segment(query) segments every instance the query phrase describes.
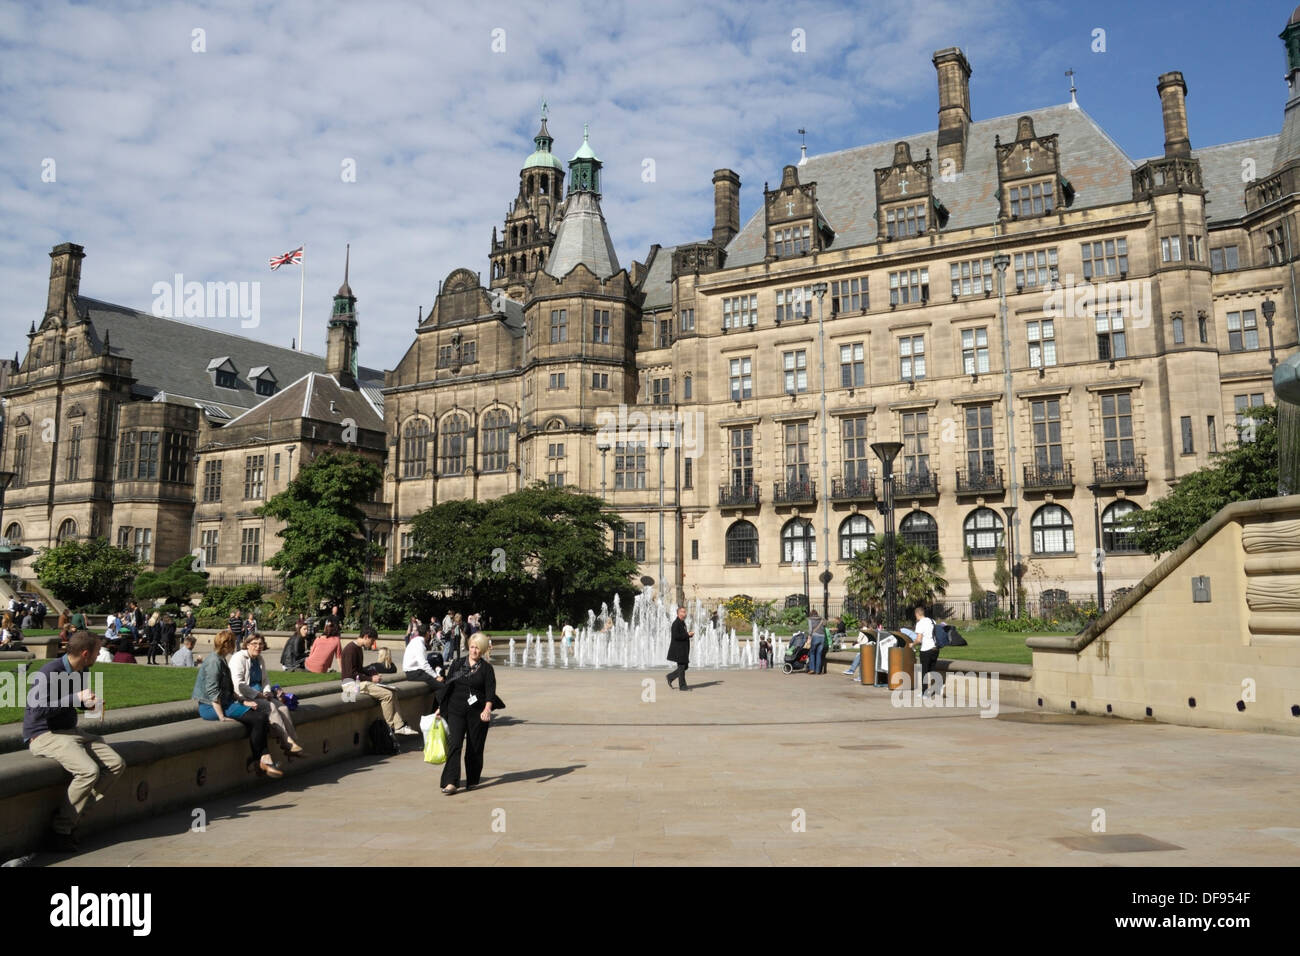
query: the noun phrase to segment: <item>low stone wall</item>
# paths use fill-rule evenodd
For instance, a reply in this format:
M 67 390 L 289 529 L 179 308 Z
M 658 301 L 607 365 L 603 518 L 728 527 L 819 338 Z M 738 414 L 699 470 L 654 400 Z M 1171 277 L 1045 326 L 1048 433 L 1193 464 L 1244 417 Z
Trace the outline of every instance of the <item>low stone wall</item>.
M 127 768 L 108 796 L 84 816 L 78 832 L 90 833 L 183 808 L 202 808 L 212 797 L 236 790 L 257 788 L 266 780 L 245 766 L 250 755 L 244 725 L 192 718 L 104 735 L 127 762 Z M 48 828 L 57 801 L 71 777 L 52 760 L 36 757 L 26 750 L 0 755 L 0 858 L 12 858 L 35 848 Z M 336 683 L 333 691 L 302 701 L 293 716 L 306 756 L 286 763 L 275 741 L 269 745 L 286 773 L 285 778 L 366 753 L 368 725 L 381 714 L 377 700 L 360 694 L 355 701 L 344 701 Z M 431 696 L 425 684 L 405 681 L 388 685 L 398 693 L 401 711 L 408 724 L 417 726 L 420 715 L 430 710 Z M 421 737 L 397 737 L 404 749 L 420 746 Z M 98 732 L 93 724 L 84 724 L 89 733 Z
M 1083 712 L 1198 726 L 1300 735 L 1300 496 L 1234 503 L 1224 508 L 1096 622 L 1074 637 L 1032 637 L 1034 706 L 1064 712 Z M 1194 600 L 1194 578 L 1208 582 L 1207 600 Z

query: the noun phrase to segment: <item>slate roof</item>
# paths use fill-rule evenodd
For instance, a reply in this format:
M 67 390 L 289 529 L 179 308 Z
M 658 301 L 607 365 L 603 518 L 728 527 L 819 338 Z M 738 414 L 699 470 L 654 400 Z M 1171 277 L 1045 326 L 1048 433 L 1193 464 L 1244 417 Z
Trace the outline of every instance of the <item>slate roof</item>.
M 1256 178 L 1264 178 L 1272 171 L 1271 162 L 1279 141 L 1279 135 L 1267 136 L 1193 150 L 1193 156 L 1201 162 L 1203 182 L 1207 190 L 1206 218 L 1208 223 L 1238 218 L 1245 214 L 1245 192 L 1247 183 L 1243 180 L 1244 162 L 1249 159 L 1254 162 Z
M 935 177 L 934 194 L 950 210 L 946 231 L 991 224 L 999 215 L 994 137 L 1000 134 L 1003 144 L 1014 140 L 1019 116 L 1032 116 L 1037 136 L 1058 134 L 1061 157 L 1061 173 L 1077 190 L 1072 209 L 1106 205 L 1131 199 L 1131 171 L 1136 165 L 1084 110 L 1060 105 L 973 122 L 968 132 L 965 168 L 955 182 L 942 182 L 938 163 L 937 130 L 812 157 L 799 170 L 800 183 L 816 182 L 818 205 L 836 235 L 831 248 L 840 249 L 874 242 L 877 232 L 874 170 L 892 165 L 895 142 L 908 141 L 914 161 L 922 159 L 929 148 Z M 761 208 L 727 246 L 726 267 L 749 265 L 763 261 L 765 253 L 764 217 Z M 779 182 L 779 169 L 773 179 Z
M 298 380 L 311 372 L 325 372 L 325 357 L 277 346 L 237 334 L 157 316 L 80 295 L 77 306 L 82 314 L 89 314 L 98 348 L 108 333 L 112 354 L 131 358 L 136 395 L 151 399 L 164 392 L 167 401 L 204 403 L 222 409 L 232 418 L 269 399 L 257 394 L 248 377 L 251 368 L 268 366 L 279 382 Z M 208 370 L 210 361 L 228 356 L 236 368 L 238 389 L 218 388 Z M 378 396 L 383 384 L 383 371 L 359 367 L 362 388 Z
M 643 309 L 649 311 L 670 306 L 672 301 L 671 265 L 675 246 L 658 248 L 642 283 L 642 289 L 645 294 Z
M 338 423 L 349 417 L 361 428 L 385 432 L 382 404 L 377 405 L 365 392 L 344 388 L 333 376 L 319 372 L 310 372 L 253 408 L 247 410 L 227 425 L 261 421 L 307 419 L 328 423 Z M 331 412 L 331 401 L 335 410 Z
M 562 279 L 579 263 L 586 264 L 597 277 L 605 279 L 619 272 L 620 266 L 596 195 L 587 191 L 579 191 L 571 194 L 566 200 L 554 242 L 545 267 L 547 274 Z

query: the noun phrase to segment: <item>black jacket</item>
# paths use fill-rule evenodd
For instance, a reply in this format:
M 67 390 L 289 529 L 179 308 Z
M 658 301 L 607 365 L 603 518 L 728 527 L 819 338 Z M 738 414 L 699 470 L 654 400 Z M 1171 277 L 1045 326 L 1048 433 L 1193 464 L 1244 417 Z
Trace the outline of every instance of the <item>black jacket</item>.
M 281 667 L 287 671 L 296 671 L 303 670 L 307 653 L 303 636 L 294 633 L 287 641 L 281 655 Z
M 676 618 L 672 623 L 670 643 L 668 653 L 668 661 L 680 664 L 688 664 L 690 652 L 690 637 L 684 621 Z
M 482 659 L 477 670 L 472 674 L 468 659 L 460 657 L 445 684 L 436 691 L 438 707 L 448 713 L 462 716 L 470 714 L 477 715 L 481 713 L 487 700 L 492 702 L 494 711 L 503 709 L 505 705 L 496 694 L 495 668 L 487 661 Z M 475 704 L 469 704 L 467 698 L 472 695 L 476 697 Z

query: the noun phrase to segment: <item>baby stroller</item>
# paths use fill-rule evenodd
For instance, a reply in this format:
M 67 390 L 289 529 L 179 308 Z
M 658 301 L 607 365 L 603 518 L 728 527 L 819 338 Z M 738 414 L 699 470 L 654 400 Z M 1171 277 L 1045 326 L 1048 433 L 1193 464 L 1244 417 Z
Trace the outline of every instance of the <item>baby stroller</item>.
M 809 652 L 807 637 L 805 632 L 800 631 L 793 634 L 786 652 L 784 662 L 782 666 L 783 673 L 787 675 L 800 671 L 806 671 L 808 666 Z

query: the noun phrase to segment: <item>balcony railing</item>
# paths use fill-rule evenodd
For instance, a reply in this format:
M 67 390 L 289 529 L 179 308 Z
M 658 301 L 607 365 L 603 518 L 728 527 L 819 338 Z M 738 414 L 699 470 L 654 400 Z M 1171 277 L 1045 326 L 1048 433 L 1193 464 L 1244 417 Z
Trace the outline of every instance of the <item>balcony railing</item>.
M 843 501 L 874 501 L 876 497 L 875 479 L 868 477 L 863 478 L 832 479 L 832 500 Z
M 816 500 L 816 484 L 812 481 L 805 480 L 790 482 L 774 482 L 773 500 L 775 504 L 789 504 L 811 502 Z
M 1101 485 L 1124 485 L 1141 484 L 1146 482 L 1145 461 L 1143 455 L 1131 460 L 1094 460 L 1094 480 Z
M 719 487 L 719 505 L 725 507 L 755 507 L 759 506 L 760 496 L 759 487 L 755 484 L 749 485 L 724 485 Z
M 1073 488 L 1074 483 L 1072 464 L 1067 463 L 1059 465 L 1050 465 L 1046 466 L 1024 465 L 1024 485 L 1026 491 L 1035 491 Z
M 936 474 L 927 471 L 895 475 L 894 481 L 894 497 L 898 498 L 906 496 L 911 497 L 937 497 L 939 493 Z
M 1003 471 L 1000 467 L 985 467 L 974 469 L 957 469 L 957 493 L 999 493 L 1005 490 Z

